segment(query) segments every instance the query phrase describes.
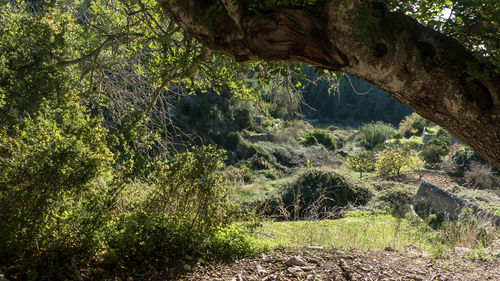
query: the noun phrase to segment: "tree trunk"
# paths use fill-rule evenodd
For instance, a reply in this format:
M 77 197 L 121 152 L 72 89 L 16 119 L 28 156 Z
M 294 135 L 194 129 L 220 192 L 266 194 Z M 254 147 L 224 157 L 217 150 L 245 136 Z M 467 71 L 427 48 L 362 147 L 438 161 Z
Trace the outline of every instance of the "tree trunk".
M 229 0 L 214 1 L 198 0 L 158 0 L 164 11 L 189 34 L 212 50 L 233 55 L 240 61 L 253 59 L 280 60 L 303 63 L 331 70 L 341 71 L 374 84 L 421 115 L 448 130 L 458 139 L 468 144 L 496 167 L 500 169 L 500 77 L 488 66 L 482 65 L 464 48 L 456 41 L 423 26 L 411 18 L 402 14 L 388 12 L 378 5 L 370 6 L 371 0 L 332 0 L 320 1 L 313 7 L 290 9 L 282 8 L 259 14 L 251 13 L 245 5 L 247 1 Z M 379 10 L 381 15 L 370 25 L 360 17 L 360 9 Z

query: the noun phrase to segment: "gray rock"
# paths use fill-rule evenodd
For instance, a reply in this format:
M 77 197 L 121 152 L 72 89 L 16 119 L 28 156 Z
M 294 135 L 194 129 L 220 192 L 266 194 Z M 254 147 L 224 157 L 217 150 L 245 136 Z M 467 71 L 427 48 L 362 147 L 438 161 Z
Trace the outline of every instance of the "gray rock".
M 434 135 L 432 134 L 430 134 L 426 132 L 425 133 L 425 129 L 422 136 L 422 139 L 423 143 L 427 143 L 428 142 L 432 139 Z
M 414 203 L 415 207 L 415 211 L 421 218 L 426 219 L 430 213 L 437 214 L 447 219 L 456 220 L 465 207 L 469 207 L 478 218 L 484 219 L 490 221 L 494 225 L 498 227 L 500 226 L 500 216 L 491 213 L 480 208 L 476 205 L 467 200 L 458 197 L 436 186 L 423 181 L 416 195 Z
M 183 267 L 184 270 L 187 271 L 191 271 L 192 269 L 191 265 L 187 264 L 184 264 Z
M 295 275 L 301 273 L 303 273 L 304 272 L 302 268 L 298 266 L 292 266 L 288 268 L 287 267 L 287 271 L 292 274 Z
M 306 263 L 301 257 L 297 256 L 293 256 L 285 262 L 285 265 L 290 266 L 302 266 L 306 265 Z
M 257 264 L 256 269 L 258 274 L 266 274 L 268 273 L 267 270 L 265 270 L 262 266 L 258 265 Z

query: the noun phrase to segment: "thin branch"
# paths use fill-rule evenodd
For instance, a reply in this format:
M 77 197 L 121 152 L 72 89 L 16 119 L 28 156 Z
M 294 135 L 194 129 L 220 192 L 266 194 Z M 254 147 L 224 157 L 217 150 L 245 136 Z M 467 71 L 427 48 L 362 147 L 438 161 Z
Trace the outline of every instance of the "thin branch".
M 153 98 L 147 108 L 145 116 L 148 116 L 156 103 L 163 89 L 167 84 L 173 80 L 175 80 L 192 77 L 196 72 L 201 64 L 208 61 L 210 58 L 212 53 L 208 48 L 204 47 L 203 48 L 199 56 L 198 56 L 193 60 L 192 64 L 186 67 L 184 71 L 175 73 L 175 74 L 170 76 L 166 75 L 161 78 L 161 85 L 155 89 L 155 92 Z
M 127 43 L 129 36 L 145 36 L 141 33 L 133 33 L 131 34 L 121 34 L 109 35 L 107 39 L 102 42 L 100 46 L 81 57 L 71 60 L 66 61 L 62 60 L 59 60 L 56 65 L 61 68 L 64 68 L 68 66 L 81 63 L 87 61 L 92 58 L 96 58 L 100 53 L 104 49 L 114 46 L 114 44 L 119 43 Z

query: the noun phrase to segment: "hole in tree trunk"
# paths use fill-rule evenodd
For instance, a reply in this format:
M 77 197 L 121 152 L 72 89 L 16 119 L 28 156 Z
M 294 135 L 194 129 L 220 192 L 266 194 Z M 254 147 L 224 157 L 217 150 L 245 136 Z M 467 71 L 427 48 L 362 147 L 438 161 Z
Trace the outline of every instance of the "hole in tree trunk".
M 465 73 L 460 78 L 460 83 L 465 93 L 466 99 L 471 102 L 475 102 L 479 109 L 487 109 L 493 107 L 493 100 L 491 95 L 487 87 L 483 85 L 480 81 Z
M 377 43 L 374 48 L 374 52 L 373 53 L 375 57 L 380 58 L 384 57 L 388 52 L 388 49 L 386 45 L 382 43 Z

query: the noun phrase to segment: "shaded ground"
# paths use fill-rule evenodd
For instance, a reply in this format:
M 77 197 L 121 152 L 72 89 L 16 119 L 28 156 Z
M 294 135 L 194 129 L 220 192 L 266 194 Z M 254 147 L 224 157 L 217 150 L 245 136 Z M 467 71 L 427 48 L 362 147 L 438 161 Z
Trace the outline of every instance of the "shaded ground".
M 457 253 L 457 256 L 444 260 L 437 260 L 433 262 L 425 258 L 401 254 L 393 251 L 364 252 L 357 250 L 346 252 L 341 252 L 334 250 L 309 249 L 289 251 L 274 251 L 255 259 L 245 259 L 229 263 L 208 264 L 195 266 L 188 272 L 170 280 L 229 280 L 233 281 L 250 280 L 476 280 L 500 280 L 500 260 L 480 261 L 472 261 Z
M 393 176 L 385 177 L 384 179 L 396 182 L 400 182 L 409 184 L 413 184 L 418 186 L 423 181 L 433 184 L 442 188 L 448 188 L 457 185 L 462 185 L 464 182 L 463 178 L 457 177 L 452 177 L 441 171 L 425 170 L 415 170 L 399 175 L 401 176 Z

